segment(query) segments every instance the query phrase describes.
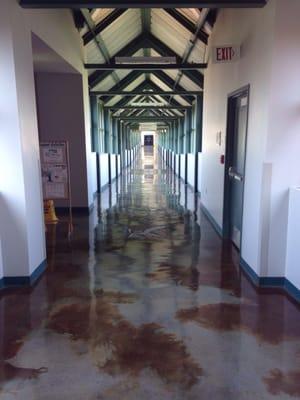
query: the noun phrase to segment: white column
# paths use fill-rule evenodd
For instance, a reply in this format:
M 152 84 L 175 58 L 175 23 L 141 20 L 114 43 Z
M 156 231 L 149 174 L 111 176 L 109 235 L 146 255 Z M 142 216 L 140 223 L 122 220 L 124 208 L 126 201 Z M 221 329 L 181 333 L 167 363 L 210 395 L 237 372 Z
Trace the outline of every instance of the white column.
M 2 0 L 0 6 L 0 139 L 0 190 L 1 194 L 0 213 L 0 235 L 2 244 L 3 272 L 5 277 L 28 277 L 42 264 L 46 257 L 41 185 L 38 132 L 35 99 L 33 65 L 31 42 L 31 33 L 18 9 L 12 6 L 11 0 Z

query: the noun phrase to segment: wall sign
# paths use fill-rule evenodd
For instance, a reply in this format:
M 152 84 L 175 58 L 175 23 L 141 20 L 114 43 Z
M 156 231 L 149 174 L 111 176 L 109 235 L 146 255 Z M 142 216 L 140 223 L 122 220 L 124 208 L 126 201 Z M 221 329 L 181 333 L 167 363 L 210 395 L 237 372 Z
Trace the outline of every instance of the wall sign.
M 40 143 L 41 162 L 43 190 L 44 199 L 69 199 L 69 176 L 68 159 L 67 142 L 61 141 L 57 141 L 55 142 L 46 142 Z
M 213 62 L 216 63 L 230 63 L 236 61 L 240 59 L 240 46 L 228 45 L 226 46 L 221 46 L 213 47 L 212 52 L 213 50 Z

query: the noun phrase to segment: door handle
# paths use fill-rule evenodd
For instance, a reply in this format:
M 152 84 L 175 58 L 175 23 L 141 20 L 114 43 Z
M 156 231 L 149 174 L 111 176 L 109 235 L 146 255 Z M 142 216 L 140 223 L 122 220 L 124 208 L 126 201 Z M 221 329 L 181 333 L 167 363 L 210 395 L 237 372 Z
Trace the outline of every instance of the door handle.
M 234 171 L 234 167 L 229 167 L 228 172 L 229 177 L 236 180 L 240 182 L 243 182 L 244 176 Z

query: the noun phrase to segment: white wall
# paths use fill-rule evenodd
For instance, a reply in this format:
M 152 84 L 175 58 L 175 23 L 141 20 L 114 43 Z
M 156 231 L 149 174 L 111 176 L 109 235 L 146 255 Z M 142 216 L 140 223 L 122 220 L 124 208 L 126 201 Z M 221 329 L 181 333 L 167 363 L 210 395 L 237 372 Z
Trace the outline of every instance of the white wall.
M 97 193 L 98 189 L 97 176 L 97 153 L 91 153 L 91 161 L 93 166 L 95 166 L 92 170 L 92 190 L 93 194 Z
M 299 289 L 300 289 L 299 257 L 300 241 L 300 188 L 294 188 L 290 190 L 289 197 L 288 229 L 287 242 L 287 247 L 286 270 L 285 274 L 287 278 L 291 282 Z
M 32 31 L 68 63 L 82 75 L 84 111 L 85 117 L 85 129 L 86 139 L 85 143 L 87 158 L 86 158 L 88 174 L 88 193 L 89 205 L 93 201 L 92 178 L 93 174 L 92 169 L 95 168 L 92 159 L 91 152 L 90 129 L 90 113 L 89 100 L 88 73 L 84 67 L 85 58 L 84 57 L 83 43 L 75 27 L 71 11 L 62 9 L 54 10 L 33 10 L 20 8 L 14 0 L 10 2 L 13 11 L 17 18 L 16 23 L 18 27 L 24 27 L 28 32 Z
M 1 117 L 0 122 L 0 177 L 2 198 L 1 205 L 1 230 L 0 235 L 2 240 L 4 271 L 5 276 L 16 276 L 29 275 L 45 258 L 44 226 L 42 209 L 41 182 L 35 101 L 34 100 L 34 83 L 31 47 L 31 35 L 24 25 L 24 21 L 19 21 L 19 17 L 8 0 L 4 0 L 0 6 L 0 83 L 1 87 L 0 100 Z M 16 26 L 20 22 L 20 27 Z
M 111 178 L 112 180 L 116 178 L 116 156 L 115 154 L 111 154 L 110 157 L 110 161 L 111 165 L 110 163 L 111 171 Z
M 198 181 L 197 183 L 198 187 L 198 192 L 201 192 L 202 173 L 202 153 L 199 152 L 198 155 L 198 164 L 197 169 L 198 167 L 198 173 L 197 177 Z
M 260 275 L 261 227 L 261 196 L 263 167 L 269 124 L 270 109 L 269 105 L 270 95 L 270 71 L 273 54 L 274 26 L 275 22 L 275 3 L 271 0 L 264 9 L 225 9 L 220 12 L 213 34 L 210 40 L 210 45 L 234 44 L 241 45 L 241 59 L 237 62 L 229 64 L 213 64 L 209 59 L 209 65 L 205 75 L 203 145 L 203 165 L 201 191 L 203 204 L 207 208 L 218 224 L 222 227 L 223 213 L 224 167 L 220 162 L 220 156 L 225 153 L 225 142 L 227 110 L 227 96 L 232 92 L 250 83 L 250 105 L 249 113 L 245 187 L 245 195 L 243 224 L 242 257 Z M 220 147 L 216 141 L 216 133 L 222 131 L 222 143 Z
M 288 209 L 289 188 L 300 186 L 300 99 L 300 81 L 299 77 L 300 65 L 300 48 L 298 40 L 300 33 L 300 2 L 296 0 L 276 0 L 275 40 L 272 69 L 271 93 L 270 106 L 271 110 L 266 153 L 266 161 L 272 165 L 272 179 L 271 192 L 270 215 L 269 257 L 265 273 L 269 275 L 275 272 L 277 276 L 284 276 L 284 271 L 286 252 Z
M 121 157 L 119 153 L 117 156 L 117 161 L 118 171 L 119 176 L 121 172 Z
M 0 6 L 0 84 L 1 88 L 0 99 L 1 116 L 0 121 L 0 177 L 2 198 L 1 211 L 1 229 L 0 234 L 2 242 L 4 269 L 5 276 L 27 276 L 35 270 L 38 265 L 44 261 L 46 255 L 45 248 L 44 225 L 42 203 L 41 180 L 37 118 L 35 99 L 33 65 L 31 38 L 32 31 L 65 59 L 77 70 L 83 75 L 83 90 L 84 94 L 86 135 L 89 135 L 88 89 L 86 72 L 84 71 L 81 41 L 75 29 L 70 11 L 54 10 L 24 10 L 20 8 L 16 0 L 2 0 Z M 86 141 L 87 154 L 89 154 L 90 140 Z M 87 156 L 88 169 L 90 160 Z M 88 196 L 91 197 L 91 189 Z
M 62 9 L 54 10 L 28 10 L 22 9 L 13 1 L 14 10 L 18 13 L 18 17 L 24 21 L 27 30 L 31 30 L 34 33 L 75 69 L 82 75 L 82 85 L 85 122 L 85 132 L 86 138 L 85 143 L 87 168 L 88 174 L 88 203 L 91 204 L 93 200 L 93 178 L 95 165 L 91 153 L 90 126 L 90 113 L 89 98 L 88 73 L 84 66 L 85 59 L 84 54 L 83 44 L 79 34 L 75 27 L 71 11 Z
M 109 181 L 109 156 L 107 153 L 103 153 L 99 155 L 100 171 L 100 178 L 101 188 L 103 188 Z
M 176 171 L 175 171 L 178 176 L 180 171 L 179 170 L 180 156 L 181 155 L 177 154 L 175 156 L 175 161 Z
M 186 167 L 185 162 L 185 156 L 186 158 L 185 154 L 181 154 L 180 157 L 181 161 L 179 162 L 181 162 L 180 166 L 181 165 L 180 175 L 183 180 L 185 180 Z
M 219 16 L 209 45 L 236 44 L 241 46 L 241 60 L 232 64 L 209 64 L 205 79 L 204 110 L 203 169 L 202 178 L 202 201 L 220 226 L 222 226 L 223 204 L 224 166 L 219 163 L 220 155 L 225 153 L 226 110 L 227 94 L 250 83 L 250 96 L 244 203 L 242 248 L 241 255 L 259 276 L 287 276 L 294 284 L 299 285 L 299 271 L 296 275 L 290 271 L 291 260 L 294 256 L 289 253 L 294 221 L 290 219 L 290 226 L 288 225 L 289 207 L 289 188 L 300 186 L 300 164 L 299 160 L 300 138 L 299 128 L 300 124 L 300 81 L 299 77 L 300 63 L 300 47 L 298 41 L 300 34 L 300 4 L 298 0 L 270 0 L 264 9 L 222 10 Z M 222 132 L 222 146 L 216 144 L 216 134 L 218 130 Z
M 170 165 L 171 169 L 174 169 L 174 152 L 172 151 L 170 151 Z
M 39 136 L 41 141 L 56 140 L 67 140 L 69 144 L 70 164 L 70 172 L 72 199 L 72 207 L 89 207 L 87 173 L 87 164 L 85 148 L 85 128 L 82 85 L 82 78 L 80 74 L 52 73 L 35 73 L 37 108 L 38 108 Z M 68 200 L 55 200 L 56 206 L 68 206 Z
M 190 152 L 187 156 L 187 180 L 189 184 L 193 187 L 195 186 L 195 155 L 191 153 Z

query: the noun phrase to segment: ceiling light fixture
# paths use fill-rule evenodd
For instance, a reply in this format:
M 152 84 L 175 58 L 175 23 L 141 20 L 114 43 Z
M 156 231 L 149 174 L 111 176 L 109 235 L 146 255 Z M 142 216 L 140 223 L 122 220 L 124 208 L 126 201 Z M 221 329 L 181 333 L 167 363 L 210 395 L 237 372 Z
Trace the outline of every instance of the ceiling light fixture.
M 115 64 L 176 64 L 177 60 L 176 61 L 176 57 L 149 57 L 142 56 L 138 57 L 115 57 Z

